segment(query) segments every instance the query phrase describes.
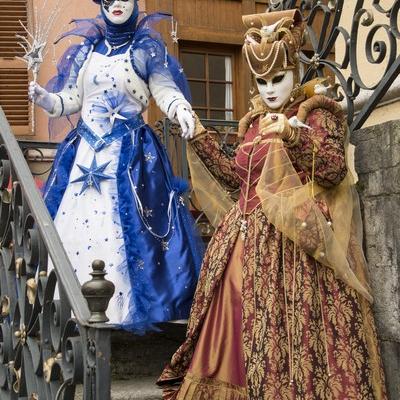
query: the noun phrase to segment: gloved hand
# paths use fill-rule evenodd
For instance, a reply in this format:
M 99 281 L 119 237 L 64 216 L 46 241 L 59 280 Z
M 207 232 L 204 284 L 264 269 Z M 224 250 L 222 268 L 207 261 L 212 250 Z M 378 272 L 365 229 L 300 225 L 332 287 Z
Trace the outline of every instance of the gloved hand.
M 263 134 L 275 133 L 279 135 L 279 137 L 285 140 L 291 136 L 292 132 L 292 128 L 287 118 L 284 114 L 274 113 L 268 113 L 265 117 L 261 119 L 260 124 L 260 133 Z
M 46 89 L 43 88 L 38 84 L 33 81 L 29 83 L 28 95 L 30 100 L 44 109 L 50 113 L 53 111 L 55 104 L 55 100 Z
M 182 131 L 182 137 L 187 140 L 193 138 L 195 126 L 195 123 L 194 118 L 192 114 L 192 110 L 187 108 L 187 106 L 183 104 L 179 104 L 176 110 L 176 118 L 178 121 L 181 127 Z

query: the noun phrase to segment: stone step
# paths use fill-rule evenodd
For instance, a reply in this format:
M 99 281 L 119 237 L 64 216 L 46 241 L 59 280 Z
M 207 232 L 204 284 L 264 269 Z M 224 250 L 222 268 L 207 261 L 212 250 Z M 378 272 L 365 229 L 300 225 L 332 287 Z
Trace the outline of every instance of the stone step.
M 149 333 L 143 336 L 134 335 L 128 332 L 120 331 L 112 331 L 111 340 L 112 356 L 111 360 L 112 380 L 115 381 L 135 379 L 139 377 L 158 377 L 161 373 L 164 367 L 170 360 L 173 354 L 184 341 L 186 333 L 186 325 L 182 324 L 163 324 L 160 328 L 160 332 L 155 332 Z
M 139 378 L 133 378 L 129 380 L 117 381 L 112 381 L 111 392 L 111 400 L 161 400 L 162 398 L 161 390 L 155 384 L 157 377 L 141 377 Z M 83 400 L 82 385 L 76 388 L 75 400 Z
M 123 331 L 113 331 L 111 334 L 111 349 L 112 353 L 111 362 L 111 398 L 114 400 L 161 400 L 162 396 L 161 391 L 155 384 L 165 365 L 170 361 L 171 357 L 178 347 L 183 343 L 186 333 L 186 325 L 167 323 L 160 326 L 160 331 L 149 333 L 143 336 L 134 335 L 131 333 Z M 77 387 L 76 392 L 75 399 L 80 400 L 83 398 L 82 391 L 82 387 Z
M 112 381 L 112 387 L 111 400 L 161 400 L 162 396 L 161 391 L 155 384 L 158 377 L 145 377 L 141 378 L 135 378 L 128 381 Z

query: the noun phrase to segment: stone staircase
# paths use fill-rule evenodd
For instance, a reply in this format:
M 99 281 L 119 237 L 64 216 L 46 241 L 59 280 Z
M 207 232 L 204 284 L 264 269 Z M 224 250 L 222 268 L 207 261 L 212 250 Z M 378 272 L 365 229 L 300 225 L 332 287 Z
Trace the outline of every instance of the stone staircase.
M 144 336 L 139 336 L 121 331 L 117 331 L 113 332 L 111 337 L 112 355 L 111 366 L 112 364 L 112 393 L 111 398 L 115 400 L 161 400 L 161 390 L 154 384 L 161 373 L 164 366 L 168 362 L 175 351 L 184 341 L 186 330 L 186 325 L 182 324 L 172 324 L 170 323 L 160 326 L 161 331 L 148 334 Z

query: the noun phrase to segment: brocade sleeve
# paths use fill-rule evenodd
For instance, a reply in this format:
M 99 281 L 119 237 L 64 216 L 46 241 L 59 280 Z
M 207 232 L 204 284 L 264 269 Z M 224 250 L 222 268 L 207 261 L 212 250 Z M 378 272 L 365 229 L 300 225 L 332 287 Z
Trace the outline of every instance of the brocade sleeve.
M 228 191 L 233 191 L 239 188 L 240 182 L 235 169 L 235 163 L 234 159 L 225 154 L 217 140 L 209 133 L 204 133 L 197 136 L 189 142 L 191 146 L 206 167 L 219 183 L 223 185 Z
M 298 142 L 293 146 L 288 146 L 287 150 L 297 171 L 305 174 L 311 179 L 312 175 L 313 161 L 313 150 L 315 150 L 315 179 L 316 183 L 323 187 L 327 188 L 338 185 L 345 177 L 347 173 L 344 144 L 346 132 L 346 128 L 343 120 L 324 108 L 315 108 L 307 115 L 306 124 L 313 129 L 302 128 L 300 129 Z

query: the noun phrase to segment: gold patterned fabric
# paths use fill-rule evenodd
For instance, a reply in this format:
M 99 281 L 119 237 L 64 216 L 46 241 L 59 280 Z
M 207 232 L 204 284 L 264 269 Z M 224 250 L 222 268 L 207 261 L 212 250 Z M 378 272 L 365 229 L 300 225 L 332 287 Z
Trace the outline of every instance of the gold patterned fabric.
M 252 121 L 235 161 L 224 157 L 210 135 L 204 134 L 196 140 L 193 149 L 215 178 L 222 177 L 228 185 L 240 184 L 242 199 L 223 218 L 210 243 L 205 256 L 191 312 L 186 339 L 162 374 L 158 383 L 164 387 L 164 400 L 226 399 L 233 400 L 387 400 L 384 377 L 375 328 L 370 304 L 363 295 L 336 276 L 334 269 L 321 263 L 306 251 L 304 246 L 283 234 L 267 217 L 261 206 L 261 200 L 253 196 L 262 174 L 262 161 L 266 159 L 274 144 L 269 138 L 258 138 L 258 121 Z M 347 173 L 344 148 L 346 131 L 332 111 L 321 104 L 309 111 L 307 122 L 312 128 L 314 135 L 302 133 L 298 144 L 286 149 L 296 174 L 304 185 L 314 176 L 328 197 L 330 190 L 339 186 L 346 179 Z M 232 336 L 226 339 L 232 352 L 243 352 L 246 387 L 239 386 L 230 375 L 211 374 L 207 377 L 207 368 L 191 369 L 195 359 L 206 360 L 205 342 L 201 340 L 211 323 L 218 324 L 220 314 L 232 312 L 232 305 L 224 301 L 217 311 L 213 305 L 223 289 L 229 290 L 226 282 L 232 263 L 232 258 L 239 241 L 243 241 L 243 251 L 236 272 L 240 269 L 241 285 L 241 343 Z M 350 229 L 347 245 L 347 259 L 360 279 L 364 280 L 359 243 L 359 232 Z M 315 198 L 315 206 L 328 222 L 332 220 L 333 207 L 325 198 Z M 315 134 L 319 143 L 317 159 L 313 160 Z M 214 352 L 227 353 L 228 347 L 221 345 L 217 349 L 210 344 Z M 359 212 L 357 203 L 353 202 L 353 216 Z M 306 238 L 312 243 L 315 238 L 310 231 Z M 227 175 L 221 174 L 220 163 Z M 248 151 L 247 142 L 254 151 Z
M 242 332 L 242 266 L 244 245 L 243 241 L 238 240 L 236 244 L 224 273 L 224 276 L 214 295 L 202 328 L 190 366 L 176 400 L 188 398 L 195 399 L 208 399 L 245 400 L 247 397 L 245 365 L 243 347 Z
M 207 218 L 214 227 L 218 226 L 221 220 L 232 207 L 234 203 L 231 197 L 230 193 L 239 187 L 238 179 L 234 167 L 229 159 L 225 154 L 221 153 L 219 148 L 215 146 L 215 141 L 208 135 L 206 130 L 201 124 L 198 118 L 196 118 L 196 135 L 194 139 L 190 141 L 187 147 L 187 157 L 189 168 L 191 172 L 191 181 L 192 185 L 195 189 L 195 196 Z M 216 169 L 214 168 L 215 162 L 209 162 L 210 158 L 202 160 L 197 154 L 196 149 L 198 145 L 210 147 L 205 151 L 209 154 L 215 154 L 219 159 Z
M 356 212 L 357 196 L 346 162 L 346 127 L 343 114 L 338 105 L 334 101 L 323 96 L 315 96 L 301 104 L 297 113 L 312 129 L 302 129 L 297 145 L 287 150 L 282 140 L 272 143 L 268 152 L 256 191 L 268 220 L 287 237 L 293 241 L 316 260 L 333 269 L 337 277 L 356 290 L 372 303 L 372 298 L 365 275 L 366 263 L 363 257 L 360 240 L 356 265 L 348 261 L 348 245 L 351 230 L 362 232 L 361 220 Z M 305 185 L 296 171 L 293 162 L 304 171 L 311 171 L 311 178 Z M 325 204 L 329 211 L 328 215 L 320 210 L 318 204 Z

